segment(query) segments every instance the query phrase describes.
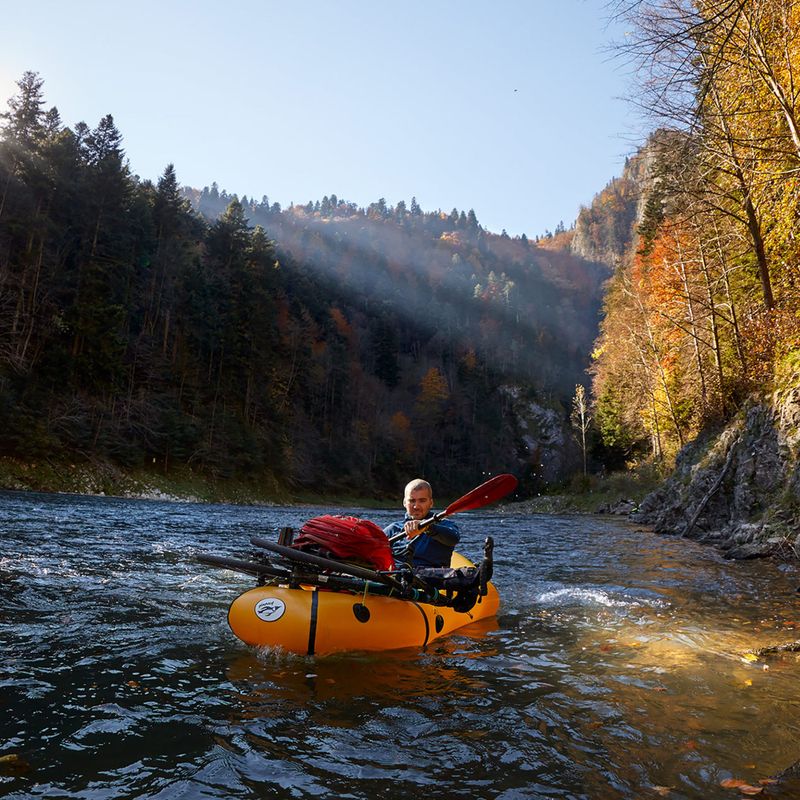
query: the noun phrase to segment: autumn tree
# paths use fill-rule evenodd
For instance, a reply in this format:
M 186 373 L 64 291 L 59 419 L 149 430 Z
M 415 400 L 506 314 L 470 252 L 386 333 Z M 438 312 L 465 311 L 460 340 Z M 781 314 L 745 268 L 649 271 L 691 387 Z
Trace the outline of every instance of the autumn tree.
M 584 386 L 579 384 L 576 387 L 571 409 L 570 420 L 581 448 L 583 463 L 583 475 L 587 476 L 587 435 L 590 427 L 592 415 L 589 409 L 587 394 Z
M 685 0 L 670 3 L 635 2 L 616 5 L 631 27 L 621 52 L 638 67 L 638 103 L 659 127 L 645 148 L 647 171 L 636 180 L 644 193 L 636 254 L 617 261 L 617 272 L 606 299 L 606 313 L 594 370 L 595 404 L 600 431 L 613 440 L 625 426 L 631 434 L 645 429 L 653 443 L 653 454 L 670 454 L 711 420 L 727 417 L 750 391 L 765 386 L 776 354 L 800 343 L 795 313 L 798 301 L 796 258 L 799 250 L 791 229 L 800 209 L 796 181 L 799 155 L 794 80 L 800 61 L 796 32 L 797 5 L 776 0 L 696 3 Z

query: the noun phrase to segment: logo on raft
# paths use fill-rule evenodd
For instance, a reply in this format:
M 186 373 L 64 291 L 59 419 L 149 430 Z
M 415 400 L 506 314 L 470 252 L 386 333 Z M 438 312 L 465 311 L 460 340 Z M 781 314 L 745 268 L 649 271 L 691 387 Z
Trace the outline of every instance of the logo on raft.
M 255 606 L 255 613 L 258 618 L 266 622 L 272 622 L 276 621 L 282 617 L 286 608 L 285 604 L 282 600 L 275 598 L 266 598 L 259 601 Z

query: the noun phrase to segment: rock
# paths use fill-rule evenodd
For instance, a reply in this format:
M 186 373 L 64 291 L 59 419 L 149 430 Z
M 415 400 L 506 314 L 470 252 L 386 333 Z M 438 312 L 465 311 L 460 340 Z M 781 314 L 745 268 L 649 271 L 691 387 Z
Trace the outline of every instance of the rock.
M 541 405 L 530 398 L 518 385 L 506 385 L 501 387 L 501 391 L 509 401 L 520 443 L 520 451 L 526 454 L 520 458 L 520 469 L 529 471 L 544 485 L 556 485 L 565 479 L 574 469 L 579 462 L 579 456 L 576 443 L 572 440 L 564 416 L 555 409 Z
M 724 553 L 724 558 L 732 560 L 746 560 L 766 557 L 772 554 L 773 550 L 770 546 L 763 542 L 752 543 L 744 544 L 732 547 Z
M 617 502 L 605 504 L 598 508 L 596 513 L 603 514 L 624 515 L 626 516 L 631 514 L 636 511 L 637 506 L 634 500 L 620 498 Z
M 658 533 L 681 535 L 711 543 L 725 551 L 726 558 L 745 559 L 773 555 L 787 560 L 800 556 L 800 536 L 797 532 L 800 501 L 800 375 L 795 375 L 798 385 L 764 400 L 753 400 L 724 430 L 706 433 L 685 447 L 678 456 L 673 473 L 663 485 L 644 499 L 634 516 L 637 521 L 653 526 Z

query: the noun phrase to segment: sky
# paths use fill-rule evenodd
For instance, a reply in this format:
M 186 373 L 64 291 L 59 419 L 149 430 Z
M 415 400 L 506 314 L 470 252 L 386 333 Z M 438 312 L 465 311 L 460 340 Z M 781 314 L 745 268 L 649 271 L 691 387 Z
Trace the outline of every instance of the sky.
M 606 0 L 305 0 L 154 1 L 38 0 L 34 3 L 0 0 L 0 109 L 16 91 L 16 82 L 27 69 L 41 75 L 47 107 L 56 105 L 66 126 L 82 121 L 93 127 L 109 112 L 120 130 L 132 173 L 155 181 L 172 162 L 180 183 L 200 189 L 215 182 L 229 193 L 288 206 L 332 195 L 365 206 L 383 197 L 389 205 L 415 197 L 425 211 L 473 210 L 487 230 L 531 237 L 574 222 L 578 213 L 622 168 L 640 141 L 628 102 L 630 78 L 608 47 L 625 33 L 609 24 Z

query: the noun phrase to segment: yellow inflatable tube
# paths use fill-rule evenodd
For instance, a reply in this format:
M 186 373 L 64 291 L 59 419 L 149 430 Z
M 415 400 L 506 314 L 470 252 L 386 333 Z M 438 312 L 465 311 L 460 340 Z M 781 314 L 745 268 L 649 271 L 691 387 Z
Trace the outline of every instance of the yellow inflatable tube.
M 371 651 L 424 646 L 433 641 L 475 621 L 494 616 L 499 608 L 499 595 L 494 585 L 489 582 L 487 595 L 467 613 L 459 613 L 448 607 L 438 607 L 424 603 L 387 597 L 320 590 L 311 587 L 295 589 L 271 585 L 254 588 L 237 597 L 230 606 L 228 620 L 233 633 L 248 645 L 278 647 L 290 652 L 305 655 L 322 655 L 346 651 Z M 470 561 L 455 553 L 451 565 L 455 567 L 472 565 Z

